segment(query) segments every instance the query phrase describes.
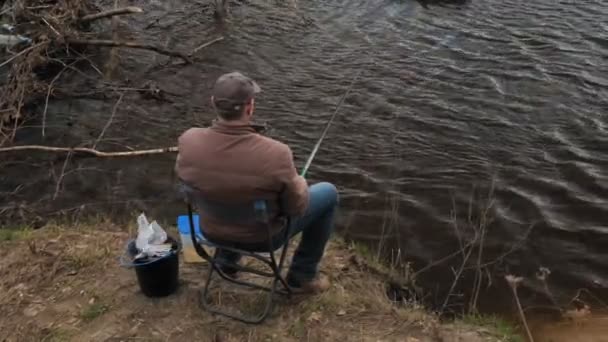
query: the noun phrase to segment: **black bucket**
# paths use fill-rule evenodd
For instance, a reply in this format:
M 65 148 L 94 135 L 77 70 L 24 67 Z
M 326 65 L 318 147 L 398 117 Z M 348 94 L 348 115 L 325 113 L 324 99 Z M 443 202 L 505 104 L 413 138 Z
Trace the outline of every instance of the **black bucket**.
M 135 271 L 141 291 L 148 297 L 165 297 L 175 292 L 178 286 L 179 280 L 179 246 L 175 239 L 168 237 L 167 242 L 172 244 L 173 248 L 169 254 L 160 258 L 136 260 L 127 266 L 135 267 Z M 133 255 L 133 251 L 136 251 L 135 246 L 135 241 L 131 241 L 128 245 L 127 249 L 129 254 Z

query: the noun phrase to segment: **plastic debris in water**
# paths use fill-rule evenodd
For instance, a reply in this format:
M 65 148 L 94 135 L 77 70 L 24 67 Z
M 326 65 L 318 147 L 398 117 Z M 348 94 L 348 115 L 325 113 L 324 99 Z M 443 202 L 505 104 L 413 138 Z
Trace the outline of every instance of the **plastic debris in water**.
M 13 25 L 7 24 L 4 24 L 0 25 L 0 27 L 1 29 L 9 33 L 13 33 L 15 28 Z
M 16 45 L 20 43 L 25 43 L 29 44 L 33 41 L 31 39 L 20 35 L 10 35 L 0 34 L 0 45 L 7 46 L 12 46 Z

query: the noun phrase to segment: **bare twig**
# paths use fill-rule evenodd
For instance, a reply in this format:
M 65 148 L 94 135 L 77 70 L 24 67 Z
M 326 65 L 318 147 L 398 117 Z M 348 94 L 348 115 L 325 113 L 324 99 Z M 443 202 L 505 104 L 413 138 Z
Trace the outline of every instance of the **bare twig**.
M 25 91 L 25 87 L 21 85 L 21 92 L 17 106 L 16 113 L 14 119 L 14 126 L 11 135 L 10 141 L 14 141 L 16 134 L 18 126 L 19 118 L 21 115 L 21 110 L 23 106 L 23 100 Z
M 574 298 L 570 301 L 569 305 L 577 301 L 581 301 L 580 297 L 581 297 L 583 293 L 585 293 L 605 308 L 603 309 L 608 309 L 608 303 L 605 302 L 597 296 L 587 289 L 583 288 L 582 289 L 578 289 L 576 294 Z
M 69 69 L 77 73 L 81 76 L 88 79 L 97 81 L 97 78 L 89 75 L 85 73 L 79 69 L 72 66 L 73 63 L 69 64 L 67 64 L 63 61 L 61 59 L 53 58 L 47 55 L 46 57 L 50 60 L 49 61 L 55 62 L 60 64 L 64 67 Z M 80 56 L 83 60 L 87 60 L 88 61 L 86 56 L 83 55 L 78 53 L 77 51 L 72 51 Z
M 90 66 L 95 70 L 98 75 L 102 77 L 104 76 L 100 69 L 91 60 L 88 56 L 86 56 L 78 51 L 70 48 L 70 52 L 74 53 L 89 63 Z M 91 76 L 86 74 L 79 70 L 75 68 L 74 69 L 78 72 L 85 77 L 91 79 L 95 79 Z M 66 64 L 62 62 L 61 62 L 59 63 Z
M 544 267 L 540 267 L 536 275 L 536 278 L 542 283 L 544 292 L 551 301 L 554 307 L 559 311 L 563 313 L 564 310 L 562 309 L 554 297 L 552 293 L 549 288 L 548 284 L 547 279 L 551 272 L 548 268 Z
M 15 6 L 8 6 L 8 7 L 1 11 L 0 14 L 1 15 L 5 15 L 3 14 L 10 12 L 8 11 L 13 11 L 14 7 Z
M 88 22 L 104 18 L 111 17 L 118 15 L 131 14 L 138 13 L 142 13 L 143 11 L 141 8 L 132 6 L 121 8 L 117 8 L 98 13 L 93 14 L 84 16 L 78 20 L 82 22 Z
M 65 160 L 59 177 L 56 182 L 56 186 L 54 196 L 53 194 L 53 199 L 54 201 L 57 197 L 59 193 L 61 186 L 62 181 L 65 175 L 65 171 L 72 154 L 72 152 L 68 152 L 68 154 Z
M 506 275 L 505 278 L 511 289 L 518 309 L 519 314 L 525 329 L 530 342 L 534 342 L 534 339 L 528 326 L 524 311 L 522 307 L 518 296 L 517 289 L 519 285 L 523 281 L 523 277 L 518 277 L 511 275 Z
M 4 147 L 0 149 L 0 153 L 13 151 L 36 150 L 41 151 L 65 153 L 81 153 L 93 155 L 99 157 L 122 157 L 160 154 L 174 152 L 178 152 L 178 146 L 154 149 L 129 151 L 111 152 L 105 152 L 96 150 L 91 148 L 77 147 L 72 148 L 66 147 L 56 147 L 37 145 L 22 145 L 20 146 Z
M 125 93 L 123 91 L 114 106 L 110 117 L 108 121 L 102 130 L 102 131 L 93 145 L 92 149 L 95 149 L 97 145 L 111 124 L 115 115 L 117 111 L 117 109 L 121 102 L 123 98 Z
M 454 196 L 453 195 L 451 196 L 452 204 L 451 219 L 453 223 L 454 231 L 455 229 L 455 234 L 462 252 L 463 257 L 463 259 L 465 255 L 465 251 L 463 243 L 463 239 L 462 234 L 459 228 L 457 214 L 457 209 Z
M 191 54 L 190 52 L 190 56 L 191 56 L 200 50 L 224 39 L 224 37 L 218 37 L 208 42 L 204 43 L 193 50 Z
M 25 7 L 29 10 L 36 10 L 52 8 L 55 5 L 40 5 L 38 6 L 31 6 Z
M 18 53 L 9 58 L 5 61 L 0 64 L 0 68 L 1 67 L 9 63 L 16 58 L 38 47 L 45 43 L 43 42 L 40 43 L 36 44 L 24 49 Z
M 154 45 L 144 44 L 133 42 L 124 42 L 109 40 L 101 40 L 93 39 L 89 40 L 81 39 L 75 39 L 71 38 L 66 40 L 67 43 L 77 45 L 93 45 L 111 47 L 124 47 L 138 49 L 148 50 L 156 52 L 164 55 L 181 58 L 183 60 L 188 63 L 192 63 L 189 57 L 180 52 L 167 50 Z
M 447 255 L 436 261 L 432 262 L 421 269 L 414 273 L 413 277 L 416 277 L 432 268 L 449 260 L 463 253 L 464 252 L 461 251 L 466 250 L 472 246 L 476 243 L 476 239 L 472 239 L 474 240 L 468 242 L 464 247 L 459 249 L 452 253 Z M 2 151 L 0 148 L 0 152 Z
M 53 79 L 50 83 L 48 87 L 47 94 L 45 99 L 45 103 L 43 111 L 42 126 L 42 136 L 45 137 L 46 121 L 49 99 L 53 89 L 53 86 L 63 73 L 68 67 L 68 66 L 69 65 L 64 65 L 64 67 Z M 71 63 L 70 62 L 69 66 L 71 66 L 76 63 L 76 61 Z
M 55 33 L 57 37 L 61 37 L 62 36 L 48 21 L 44 18 L 42 18 L 42 21 Z
M 444 311 L 448 304 L 451 296 L 461 276 L 464 269 L 467 264 L 470 257 L 474 249 L 474 245 L 472 244 L 471 244 L 467 251 L 465 255 L 463 255 L 463 260 L 459 269 L 456 273 L 455 276 L 454 280 L 442 305 L 440 312 L 444 312 Z M 463 248 L 463 252 L 464 254 L 464 250 Z
M 490 216 L 490 211 L 494 206 L 494 190 L 496 177 L 494 176 L 489 190 L 486 205 L 481 216 L 479 226 L 479 233 L 480 235 L 477 258 L 477 266 L 475 272 L 475 276 L 473 292 L 469 305 L 469 312 L 476 310 L 478 298 L 483 280 L 482 266 L 482 259 L 485 237 L 487 229 L 492 220 Z
M 23 184 L 19 184 L 14 190 L 7 192 L 0 192 L 0 195 L 5 196 L 7 195 L 10 196 L 17 194 L 18 192 L 24 188 L 24 186 Z
M 502 261 L 505 258 L 517 250 L 526 241 L 534 227 L 535 227 L 535 223 L 532 223 L 526 231 L 518 241 L 512 244 L 510 248 L 505 252 L 500 255 L 496 258 L 494 260 L 483 263 L 479 266 L 482 268 L 487 268 L 487 267 Z M 479 267 L 476 265 L 471 267 L 467 267 L 467 270 Z

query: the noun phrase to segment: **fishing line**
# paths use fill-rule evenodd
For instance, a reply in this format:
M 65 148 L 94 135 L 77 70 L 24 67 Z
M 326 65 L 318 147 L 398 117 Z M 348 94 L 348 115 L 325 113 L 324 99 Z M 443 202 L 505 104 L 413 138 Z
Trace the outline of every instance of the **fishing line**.
M 359 78 L 363 70 L 361 68 L 353 78 L 349 86 L 346 91 L 340 99 L 332 115 L 328 121 L 320 137 L 314 147 L 313 150 L 308 158 L 304 167 L 301 173 L 302 178 L 303 176 L 304 178 L 315 156 L 319 149 L 321 144 L 325 137 L 331 125 L 338 113 L 345 99 L 348 95 L 352 89 L 354 85 Z
M 332 115 L 328 121 L 320 137 L 317 141 L 303 168 L 300 175 L 303 177 L 305 177 L 311 164 L 328 132 L 330 127 L 342 106 L 344 101 L 351 91 L 354 85 L 357 81 L 362 73 L 363 69 L 360 69 L 357 73 L 353 78 L 346 91 L 342 96 L 339 101 Z M 407 58 L 412 58 L 418 55 L 432 51 L 442 46 L 448 46 L 454 38 L 454 35 L 448 35 L 433 47 L 424 51 L 418 53 Z M 437 73 L 431 76 L 437 75 L 442 72 L 443 72 L 444 68 Z M 368 40 L 370 38 L 364 37 Z
M 338 113 L 345 99 L 348 95 L 359 78 L 363 70 L 361 68 L 353 78 L 348 88 L 339 101 L 332 115 L 328 121 L 321 135 L 317 141 L 302 170 L 300 176 L 305 177 L 321 145 L 327 134 L 330 127 Z M 433 51 L 441 47 L 449 47 L 456 36 L 453 34 L 446 34 L 443 38 L 432 47 L 422 51 L 419 51 L 415 54 L 406 58 L 408 59 Z M 368 35 L 364 35 L 363 37 L 370 45 L 374 46 L 373 42 Z M 330 36 L 340 41 L 339 37 L 330 33 Z M 442 69 L 432 77 L 444 71 Z M 327 30 L 325 30 L 328 34 Z

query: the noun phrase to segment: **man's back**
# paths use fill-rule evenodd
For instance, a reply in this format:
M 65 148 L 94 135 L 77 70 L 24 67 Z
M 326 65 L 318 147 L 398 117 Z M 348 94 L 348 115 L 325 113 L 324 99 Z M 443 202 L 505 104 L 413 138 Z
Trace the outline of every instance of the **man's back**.
M 277 235 L 283 224 L 277 212 L 296 218 L 289 223 L 288 238 L 301 233 L 301 239 L 295 252 L 285 281 L 293 291 L 301 293 L 317 293 L 330 288 L 329 280 L 318 273 L 318 266 L 333 229 L 333 222 L 338 201 L 338 191 L 333 184 L 325 182 L 308 186 L 306 180 L 298 174 L 294 165 L 292 153 L 288 146 L 257 134 L 251 125 L 255 104 L 255 96 L 262 90 L 254 80 L 238 72 L 232 72 L 219 76 L 212 89 L 211 103 L 219 119 L 210 129 L 193 128 L 187 131 L 179 138 L 179 152 L 176 163 L 176 174 L 185 185 L 196 190 L 191 198 L 201 211 L 200 220 L 202 230 L 210 239 L 220 243 L 226 242 L 238 245 L 240 249 L 259 250 L 262 242 L 266 242 L 268 237 L 265 225 L 256 224 L 250 211 L 244 213 L 240 208 L 259 199 L 266 200 L 271 208 L 269 218 L 273 220 L 272 249 L 284 242 L 285 235 Z M 214 256 L 224 263 L 223 272 L 235 276 L 238 270 L 230 266 L 240 259 L 240 253 L 219 247 Z
M 284 203 L 285 214 L 295 216 L 303 213 L 308 203 L 308 188 L 305 180 L 297 174 L 293 161 L 292 153 L 287 145 L 258 134 L 250 125 L 219 121 L 209 128 L 191 128 L 179 137 L 179 152 L 176 164 L 176 171 L 179 178 L 187 184 L 196 188 L 206 200 L 229 204 L 250 203 L 258 199 L 263 199 L 275 204 Z M 201 224 L 206 234 L 213 238 L 222 240 L 256 242 L 264 240 L 267 236 L 267 232 L 261 231 L 257 225 L 239 225 L 227 224 L 209 214 L 201 213 Z M 280 227 L 280 221 L 275 221 L 273 226 L 277 231 Z

